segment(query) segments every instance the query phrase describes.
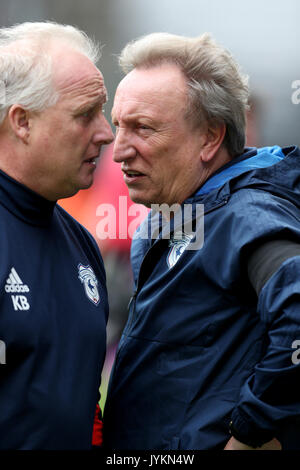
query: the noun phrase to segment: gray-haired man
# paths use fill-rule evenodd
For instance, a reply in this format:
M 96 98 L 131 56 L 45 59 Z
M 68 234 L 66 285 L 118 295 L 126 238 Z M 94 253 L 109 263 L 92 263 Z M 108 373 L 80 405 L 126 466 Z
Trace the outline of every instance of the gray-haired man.
M 126 449 L 263 449 L 298 448 L 300 407 L 297 389 L 300 365 L 292 360 L 295 342 L 299 337 L 300 286 L 299 148 L 245 148 L 245 114 L 248 98 L 247 80 L 228 51 L 217 44 L 206 34 L 196 39 L 157 33 L 144 37 L 128 45 L 121 54 L 120 62 L 127 74 L 118 87 L 111 116 L 117 129 L 113 160 L 120 163 L 132 200 L 150 207 L 156 205 L 132 242 L 132 264 L 135 282 L 135 291 L 130 305 L 129 318 L 121 339 L 112 373 L 104 417 L 104 441 L 107 448 Z M 175 222 L 168 239 L 163 235 L 166 222 L 161 219 L 162 232 L 153 239 L 145 236 L 147 225 L 153 223 L 164 210 L 163 205 L 179 205 L 181 215 L 192 206 L 195 230 L 184 234 Z M 192 239 L 203 227 L 196 219 L 198 205 L 204 205 L 204 241 L 196 250 L 192 248 Z
M 0 214 L 1 222 L 0 245 L 1 257 L 0 338 L 5 346 L 5 363 L 0 364 L 0 449 L 91 449 L 95 409 L 99 415 L 98 401 L 101 371 L 105 355 L 108 307 L 103 262 L 96 244 L 88 232 L 55 203 L 58 199 L 70 196 L 92 184 L 96 162 L 102 145 L 113 141 L 112 131 L 102 112 L 107 96 L 102 74 L 96 66 L 98 47 L 85 34 L 71 26 L 64 26 L 53 23 L 27 23 L 0 30 L 0 79 L 4 87 L 3 99 L 0 106 Z

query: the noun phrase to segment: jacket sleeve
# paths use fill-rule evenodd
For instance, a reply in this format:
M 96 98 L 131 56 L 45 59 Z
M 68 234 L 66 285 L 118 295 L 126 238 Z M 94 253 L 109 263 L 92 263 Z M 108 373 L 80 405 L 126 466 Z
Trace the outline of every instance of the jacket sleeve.
M 295 256 L 284 261 L 261 288 L 258 298 L 258 311 L 267 328 L 266 347 L 262 358 L 246 382 L 242 387 L 239 400 L 232 414 L 232 426 L 237 431 L 240 441 L 246 443 L 251 442 L 253 446 L 260 446 L 274 437 L 280 440 L 284 448 L 289 446 L 291 442 L 289 435 L 293 434 L 292 441 L 300 443 L 300 400 L 299 387 L 300 365 L 300 256 Z

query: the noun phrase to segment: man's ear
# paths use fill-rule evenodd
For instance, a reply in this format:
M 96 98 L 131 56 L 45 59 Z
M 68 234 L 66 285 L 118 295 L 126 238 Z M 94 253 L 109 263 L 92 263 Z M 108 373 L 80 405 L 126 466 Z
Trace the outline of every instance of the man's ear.
M 29 110 L 25 110 L 22 106 L 18 104 L 13 104 L 9 110 L 8 115 L 8 119 L 10 127 L 14 135 L 25 143 L 28 143 L 30 133 L 31 123 L 31 119 Z
M 213 159 L 213 158 L 219 149 L 224 140 L 225 135 L 226 131 L 226 126 L 223 122 L 222 124 L 208 125 L 205 132 L 205 137 L 203 145 L 201 149 L 201 158 L 203 162 L 208 162 Z

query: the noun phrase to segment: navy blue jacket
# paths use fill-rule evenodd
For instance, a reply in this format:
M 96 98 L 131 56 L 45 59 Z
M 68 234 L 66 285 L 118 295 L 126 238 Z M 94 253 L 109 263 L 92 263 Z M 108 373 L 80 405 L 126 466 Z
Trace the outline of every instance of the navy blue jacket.
M 137 237 L 132 242 L 132 263 L 136 289 L 130 306 L 129 317 L 120 342 L 111 376 L 104 416 L 104 444 L 111 449 L 223 449 L 229 438 L 229 422 L 246 437 L 265 435 L 265 442 L 276 435 L 287 449 L 296 438 L 300 448 L 300 427 L 297 421 L 300 416 L 299 376 L 300 366 L 292 357 L 296 340 L 300 340 L 300 256 L 288 258 L 263 286 L 258 297 L 249 280 L 247 268 L 250 254 L 265 241 L 282 238 L 300 242 L 300 151 L 296 147 L 285 149 L 275 148 L 250 149 L 214 174 L 197 193 L 186 200 L 184 204 L 204 204 L 204 244 L 199 250 L 188 250 L 185 243 L 178 245 L 160 237 L 154 240 Z
M 0 449 L 91 449 L 94 414 L 99 397 L 100 377 L 106 349 L 106 327 L 108 308 L 103 263 L 97 246 L 90 234 L 58 205 L 46 200 L 0 171 L 0 250 L 1 255 L 0 272 L 0 337 L 2 348 L 0 371 Z

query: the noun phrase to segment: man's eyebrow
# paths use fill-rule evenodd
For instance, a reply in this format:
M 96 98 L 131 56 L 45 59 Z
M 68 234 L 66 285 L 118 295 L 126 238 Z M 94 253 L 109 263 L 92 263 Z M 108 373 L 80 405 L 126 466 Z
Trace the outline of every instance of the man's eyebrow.
M 144 113 L 140 112 L 135 112 L 133 113 L 129 113 L 125 116 L 122 118 L 124 122 L 130 123 L 134 123 L 139 120 L 158 125 L 159 124 L 159 120 L 149 115 L 145 115 Z M 115 114 L 112 109 L 111 116 L 112 122 L 117 122 L 118 120 L 115 115 Z

